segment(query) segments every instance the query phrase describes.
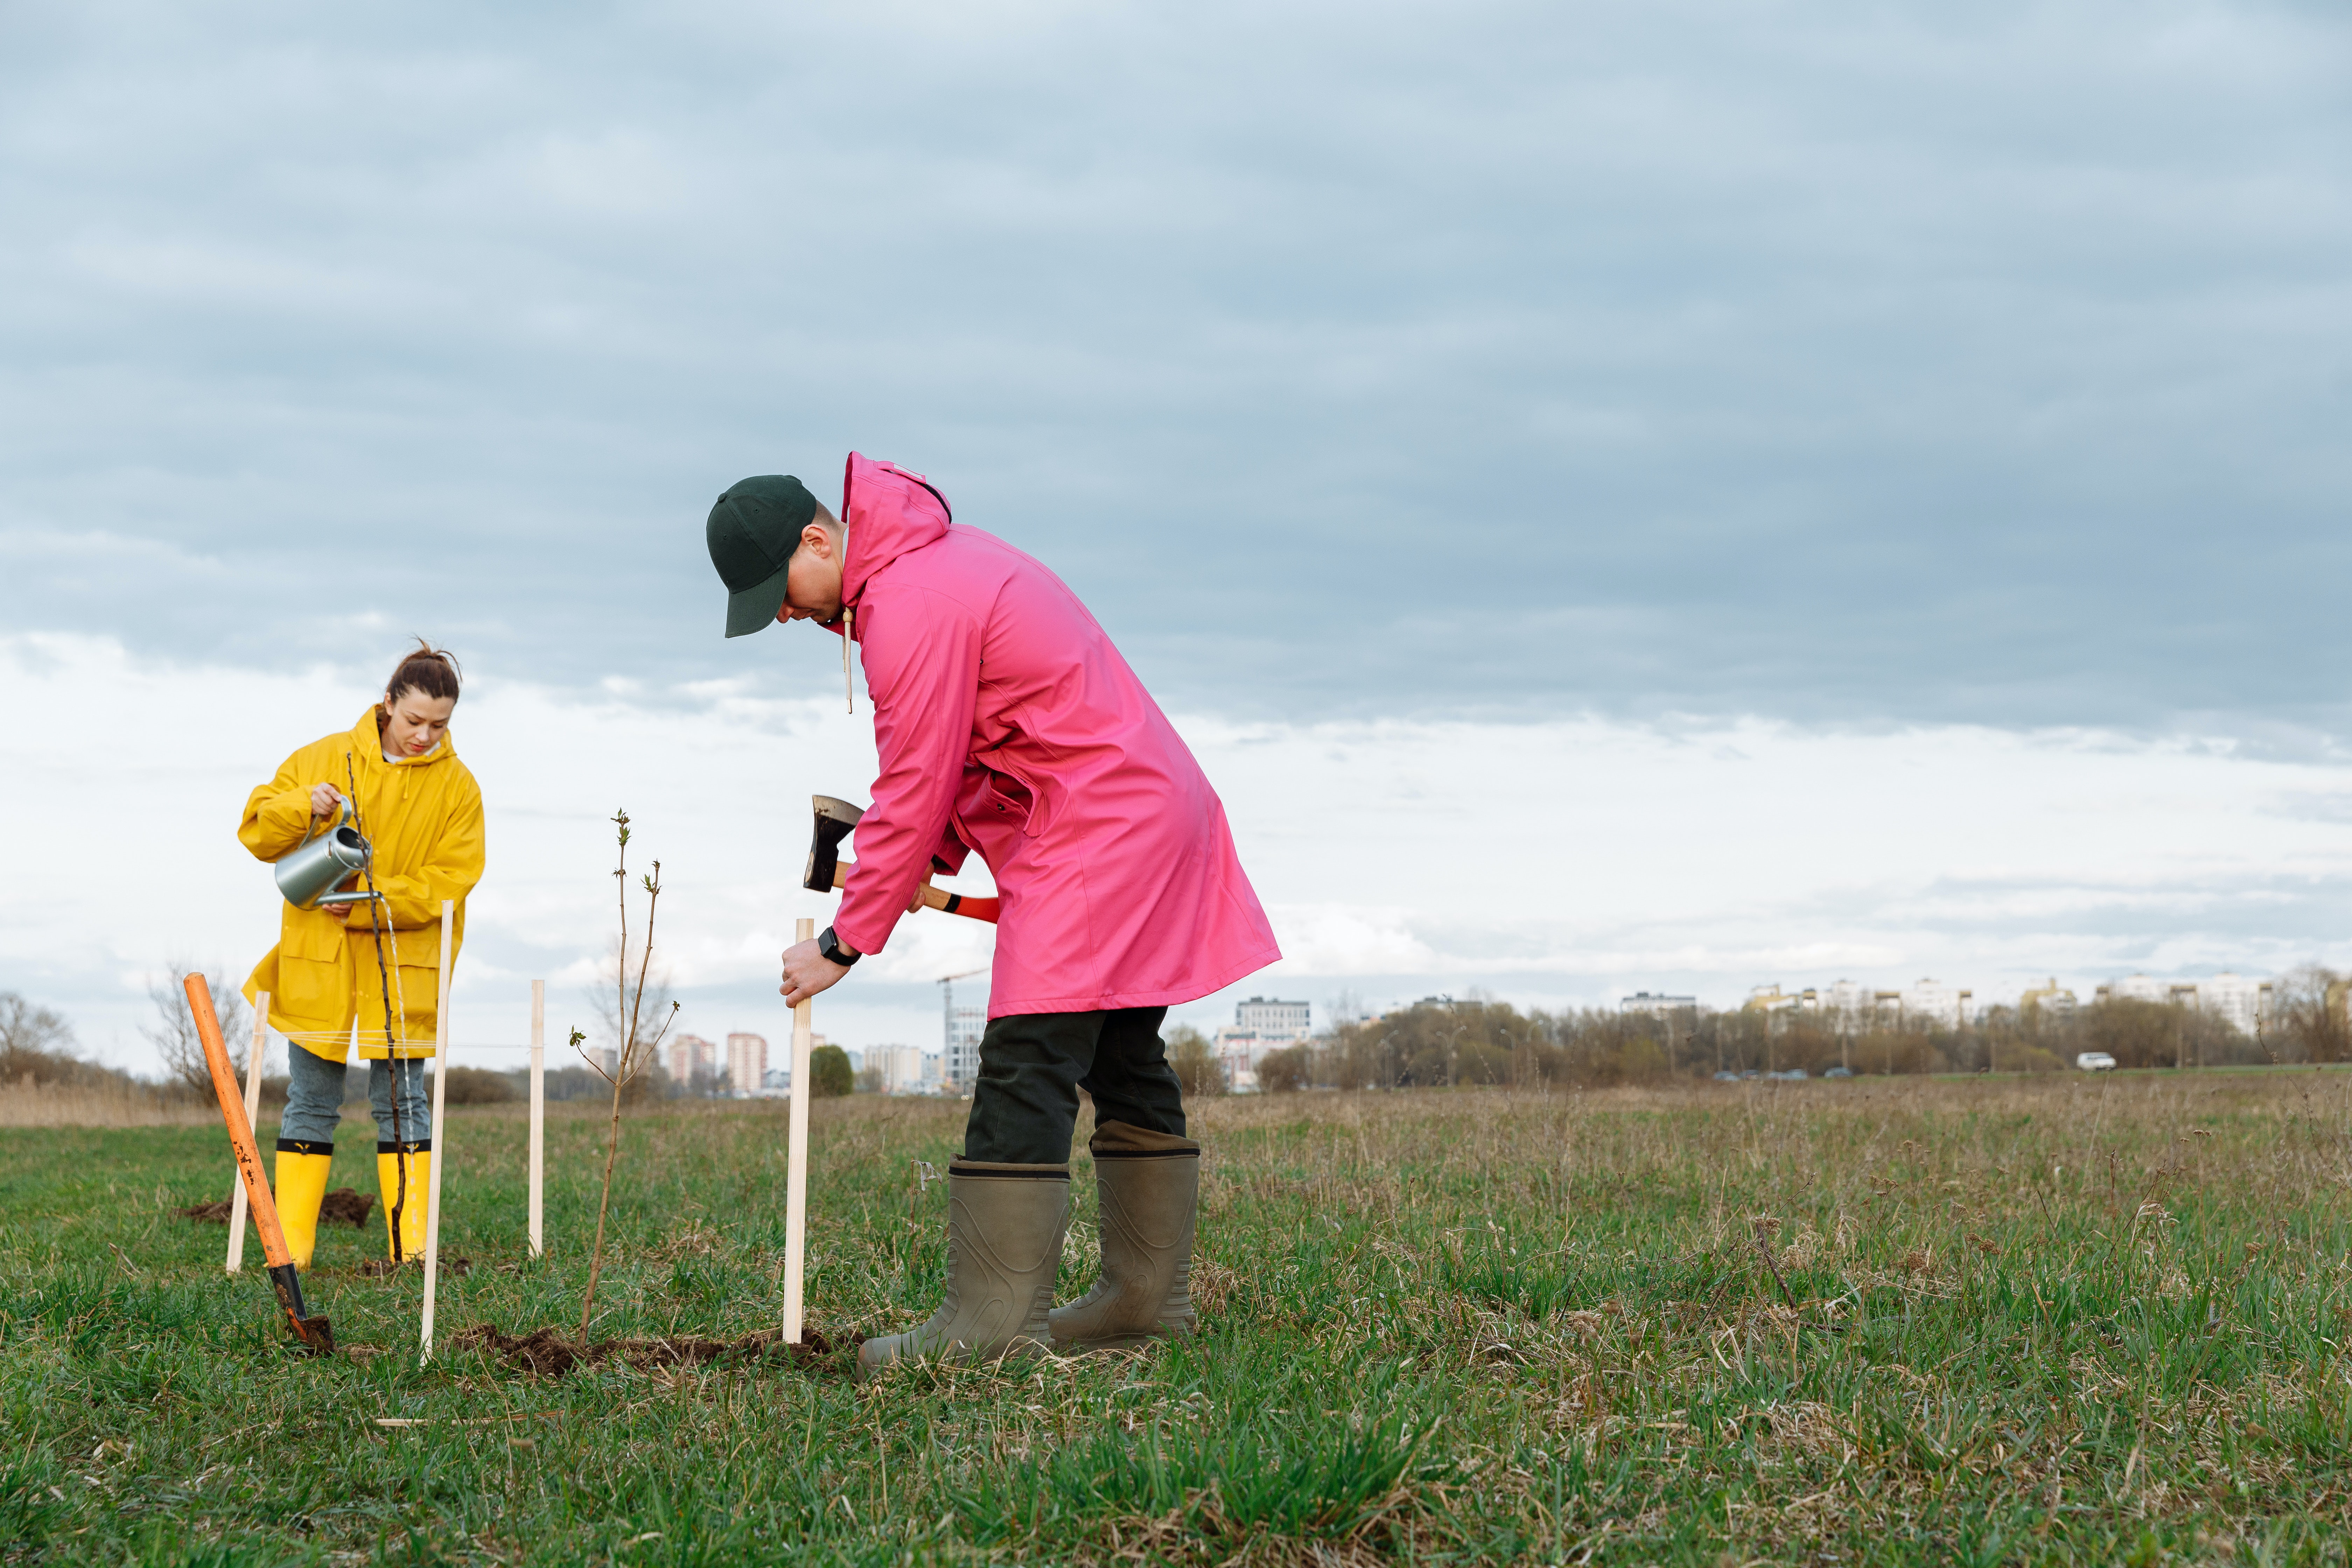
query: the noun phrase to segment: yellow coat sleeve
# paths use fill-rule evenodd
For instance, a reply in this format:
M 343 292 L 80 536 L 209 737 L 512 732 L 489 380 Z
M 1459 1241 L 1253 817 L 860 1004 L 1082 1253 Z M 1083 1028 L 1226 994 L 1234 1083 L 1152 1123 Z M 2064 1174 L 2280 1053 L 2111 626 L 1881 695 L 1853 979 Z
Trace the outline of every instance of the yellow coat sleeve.
M 259 860 L 275 862 L 299 846 L 314 826 L 310 805 L 310 784 L 322 781 L 303 782 L 299 773 L 305 754 L 299 751 L 288 758 L 270 783 L 256 787 L 247 797 L 237 836 L 241 843 Z

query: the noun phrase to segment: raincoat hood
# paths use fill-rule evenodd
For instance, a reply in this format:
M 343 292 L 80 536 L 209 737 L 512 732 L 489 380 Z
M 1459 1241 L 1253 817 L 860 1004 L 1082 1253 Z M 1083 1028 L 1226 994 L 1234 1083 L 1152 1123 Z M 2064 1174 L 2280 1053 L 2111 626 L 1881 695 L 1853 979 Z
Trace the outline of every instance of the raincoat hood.
M 888 462 L 867 458 L 854 451 L 847 457 L 840 516 L 846 529 L 842 596 L 845 606 L 857 606 L 869 581 L 898 557 L 944 538 L 953 520 L 944 497 L 922 476 Z

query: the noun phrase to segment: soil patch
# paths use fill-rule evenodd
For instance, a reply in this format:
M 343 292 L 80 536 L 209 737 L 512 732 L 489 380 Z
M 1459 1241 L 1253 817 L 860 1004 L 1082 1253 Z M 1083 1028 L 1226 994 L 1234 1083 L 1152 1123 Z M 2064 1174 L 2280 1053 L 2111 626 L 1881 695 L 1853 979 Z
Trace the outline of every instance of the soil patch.
M 396 1262 L 385 1258 L 370 1258 L 355 1266 L 353 1272 L 367 1278 L 386 1278 L 410 1270 L 422 1270 L 423 1263 L 421 1257 L 410 1256 Z M 438 1261 L 440 1271 L 452 1276 L 460 1276 L 470 1272 L 472 1266 L 470 1258 L 455 1255 L 441 1258 Z
M 321 1223 L 346 1223 L 356 1228 L 363 1228 L 377 1200 L 373 1194 L 363 1194 L 347 1187 L 329 1192 L 323 1198 L 319 1216 Z M 225 1198 L 176 1210 L 178 1215 L 192 1222 L 227 1225 L 232 1214 L 232 1200 Z
M 329 1192 L 324 1197 L 319 1216 L 322 1223 L 347 1223 L 356 1228 L 364 1228 L 377 1200 L 373 1194 L 362 1194 L 348 1187 Z
M 760 1331 L 729 1342 L 691 1336 L 594 1342 L 583 1348 L 552 1328 L 542 1328 L 522 1337 L 505 1335 L 493 1324 L 483 1324 L 459 1332 L 452 1341 L 453 1350 L 477 1349 L 515 1369 L 552 1376 L 562 1376 L 579 1364 L 621 1362 L 643 1370 L 706 1365 L 724 1360 L 783 1359 L 799 1367 L 815 1367 L 840 1348 L 831 1338 L 813 1330 L 805 1330 L 803 1343 L 782 1344 L 780 1330 Z M 853 1346 L 865 1337 L 859 1334 L 849 1342 Z

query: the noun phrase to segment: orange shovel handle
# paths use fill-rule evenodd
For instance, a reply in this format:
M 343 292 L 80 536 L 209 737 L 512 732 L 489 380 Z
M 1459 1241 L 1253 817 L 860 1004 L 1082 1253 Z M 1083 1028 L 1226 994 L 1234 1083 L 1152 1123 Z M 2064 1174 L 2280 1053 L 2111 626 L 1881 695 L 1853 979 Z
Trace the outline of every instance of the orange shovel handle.
M 184 985 L 207 1065 L 268 1265 L 276 1268 L 290 1261 L 274 1200 L 236 1079 L 205 976 L 192 973 L 185 977 Z
M 201 973 L 189 973 L 184 985 L 248 1200 L 249 1211 L 262 1242 L 272 1286 L 298 1339 L 315 1352 L 332 1352 L 332 1331 L 325 1318 L 310 1316 L 304 1309 L 297 1272 L 285 1241 L 282 1227 L 227 1052 L 206 978 Z

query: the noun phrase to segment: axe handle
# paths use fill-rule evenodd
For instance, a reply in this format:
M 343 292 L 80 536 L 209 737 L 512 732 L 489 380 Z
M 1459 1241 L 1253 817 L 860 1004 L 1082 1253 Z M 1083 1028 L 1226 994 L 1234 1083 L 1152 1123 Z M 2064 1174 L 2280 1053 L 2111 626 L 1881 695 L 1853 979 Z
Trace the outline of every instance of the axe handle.
M 999 898 L 977 898 L 949 892 L 926 883 L 921 889 L 921 901 L 926 907 L 992 924 L 997 923 L 1000 906 Z M 834 875 L 834 887 L 837 889 L 845 888 L 855 863 L 847 860 L 837 860 Z
M 187 974 L 184 984 L 194 1019 L 247 1195 L 249 1208 L 260 1237 L 268 1266 L 278 1268 L 290 1262 L 278 1215 L 239 1091 L 205 977 L 198 972 Z

